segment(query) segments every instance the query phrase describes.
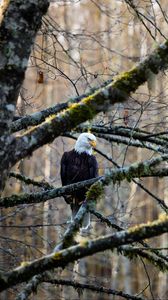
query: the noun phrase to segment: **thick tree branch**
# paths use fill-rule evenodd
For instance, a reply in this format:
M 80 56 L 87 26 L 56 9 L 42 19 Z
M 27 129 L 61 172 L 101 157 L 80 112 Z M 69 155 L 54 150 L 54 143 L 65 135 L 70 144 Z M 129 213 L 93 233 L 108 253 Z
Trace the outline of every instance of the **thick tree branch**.
M 13 195 L 10 197 L 0 198 L 0 207 L 6 208 L 16 206 L 22 204 L 38 203 L 46 201 L 50 199 L 62 196 L 66 194 L 70 194 L 71 192 L 79 189 L 85 187 L 91 186 L 88 192 L 88 199 L 95 200 L 103 191 L 103 186 L 109 184 L 112 180 L 113 183 L 120 182 L 126 178 L 129 182 L 134 178 L 139 178 L 145 176 L 153 176 L 153 174 L 158 174 L 158 171 L 154 168 L 162 162 L 168 159 L 168 155 L 164 155 L 139 163 L 135 163 L 130 166 L 117 169 L 112 169 L 110 173 L 106 176 L 102 176 L 81 182 L 69 185 L 64 187 L 58 188 L 36 193 L 26 193 L 22 195 Z M 167 207 L 163 200 L 162 206 L 163 204 L 167 211 Z
M 151 238 L 162 234 L 168 232 L 168 217 L 164 217 L 163 219 L 152 222 L 148 224 L 143 224 L 129 229 L 125 231 L 121 231 L 114 234 L 105 236 L 97 239 L 87 241 L 78 245 L 70 247 L 66 249 L 43 257 L 32 262 L 25 263 L 25 266 L 21 266 L 13 270 L 6 273 L 1 272 L 0 277 L 0 292 L 12 286 L 30 279 L 33 276 L 39 273 L 49 270 L 53 268 L 61 267 L 65 267 L 68 263 L 87 256 L 109 249 L 114 249 L 120 246 L 140 241 L 147 238 Z
M 157 203 L 160 207 L 162 209 L 167 213 L 168 212 L 168 208 L 165 202 L 150 191 L 139 182 L 137 180 L 133 179 L 131 180 L 135 183 L 149 195 L 156 200 Z M 167 176 L 168 174 L 168 169 L 166 168 L 161 168 L 161 172 L 160 174 L 160 170 L 157 170 L 155 174 L 152 171 L 152 176 L 156 176 L 160 177 Z M 110 157 L 101 151 L 97 149 L 96 148 L 96 152 L 103 156 L 105 158 L 109 161 L 113 163 L 117 168 L 120 168 L 120 166 Z M 162 176 L 161 174 L 162 172 Z
M 80 189 L 84 187 L 88 187 L 92 184 L 96 182 L 97 180 L 102 178 L 103 177 L 100 177 L 96 178 L 77 183 L 62 187 L 58 188 L 50 189 L 42 192 L 30 193 L 26 193 L 19 195 L 13 195 L 10 197 L 0 198 L 0 207 L 6 207 L 4 208 L 16 206 L 22 204 L 27 204 L 44 202 L 50 199 L 52 199 L 58 197 L 63 196 L 67 194 L 71 193 L 76 190 Z
M 47 10 L 49 3 L 50 2 L 42 0 L 38 1 L 13 0 L 9 1 L 5 1 L 5 5 L 0 8 L 3 10 L 0 27 L 0 37 L 1 41 L 0 46 L 0 54 L 1 60 L 0 71 L 0 97 L 1 101 L 0 108 L 0 136 L 8 129 L 15 110 L 16 101 L 17 99 L 19 90 L 23 81 L 26 68 L 31 50 L 31 47 L 34 41 L 37 31 L 41 25 L 41 21 L 42 17 Z
M 102 111 L 107 111 L 110 105 L 112 105 L 117 102 L 121 102 L 126 100 L 130 94 L 134 92 L 141 85 L 147 81 L 151 73 L 158 74 L 162 70 L 166 69 L 168 64 L 168 40 L 165 43 L 160 45 L 154 52 L 136 66 L 129 71 L 124 73 L 117 77 L 110 83 L 96 91 L 91 95 L 85 98 L 77 104 L 74 104 L 63 112 L 58 115 L 53 115 L 40 125 L 33 128 L 21 136 L 15 139 L 11 145 L 10 150 L 10 154 L 8 151 L 8 159 L 9 163 L 7 167 L 14 165 L 16 162 L 30 154 L 43 145 L 52 141 L 61 134 L 68 130 L 70 130 L 81 123 L 93 118 L 97 114 Z
M 122 246 L 118 248 L 118 251 L 122 253 L 122 254 L 126 256 L 130 259 L 139 255 L 140 257 L 145 258 L 156 267 L 157 267 L 162 271 L 167 271 L 168 269 L 168 258 L 157 250 L 152 249 L 148 244 L 142 241 L 140 243 L 144 248 L 142 249 L 136 248 L 132 246 Z M 93 214 L 100 220 L 106 224 L 110 227 L 115 229 L 118 231 L 124 230 L 124 229 L 112 222 L 109 218 L 104 216 L 100 213 L 96 211 L 93 209 L 89 209 L 89 211 Z M 150 251 L 152 253 L 147 253 Z
M 83 99 L 89 96 L 92 96 L 92 94 L 101 88 L 108 86 L 106 85 L 113 81 L 111 80 L 103 83 L 99 88 L 95 88 L 91 89 L 90 90 L 89 92 L 71 99 L 71 98 L 66 102 L 57 104 L 52 107 L 50 107 L 41 111 L 36 112 L 30 115 L 27 115 L 19 118 L 11 124 L 11 132 L 15 132 L 19 131 L 23 129 L 27 129 L 28 127 L 38 125 L 45 121 L 46 118 L 52 116 L 53 114 L 55 115 L 60 112 L 66 109 L 70 106 L 75 103 L 78 103 Z

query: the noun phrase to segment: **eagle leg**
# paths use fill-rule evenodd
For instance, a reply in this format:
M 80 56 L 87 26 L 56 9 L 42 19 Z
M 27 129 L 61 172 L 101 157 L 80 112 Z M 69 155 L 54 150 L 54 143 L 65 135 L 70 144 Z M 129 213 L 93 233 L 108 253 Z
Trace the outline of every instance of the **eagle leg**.
M 84 217 L 83 219 L 81 231 L 86 231 L 90 229 L 90 212 L 87 212 Z
M 90 212 L 86 212 L 86 214 L 85 214 L 82 222 L 82 226 L 80 231 L 83 232 L 87 232 L 90 228 Z M 72 203 L 71 206 L 72 213 L 71 218 L 71 222 L 73 221 L 81 205 L 80 203 L 80 205 L 75 203 Z

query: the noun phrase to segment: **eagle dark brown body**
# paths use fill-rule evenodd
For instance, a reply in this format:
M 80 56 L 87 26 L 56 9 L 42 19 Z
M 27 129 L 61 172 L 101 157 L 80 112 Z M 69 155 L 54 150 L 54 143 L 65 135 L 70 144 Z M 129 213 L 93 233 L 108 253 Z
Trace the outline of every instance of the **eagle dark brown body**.
M 64 153 L 61 160 L 61 176 L 62 184 L 63 186 L 74 183 L 86 180 L 97 177 L 98 175 L 98 166 L 97 161 L 94 155 L 90 155 L 85 152 L 81 153 L 76 152 L 73 148 L 73 150 Z M 69 204 L 75 203 L 77 205 L 81 204 L 85 199 L 86 192 L 87 190 L 86 188 L 82 188 L 82 189 L 71 194 L 71 197 L 65 197 L 66 202 Z

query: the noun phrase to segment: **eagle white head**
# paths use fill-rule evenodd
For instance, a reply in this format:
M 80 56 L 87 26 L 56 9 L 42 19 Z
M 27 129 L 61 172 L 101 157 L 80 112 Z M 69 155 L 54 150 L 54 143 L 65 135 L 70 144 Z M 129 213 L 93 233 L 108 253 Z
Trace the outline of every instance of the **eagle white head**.
M 84 133 L 80 134 L 76 142 L 75 147 L 75 151 L 79 153 L 79 154 L 85 152 L 90 155 L 92 154 L 93 147 L 97 146 L 96 145 L 96 138 L 93 134 L 89 133 Z

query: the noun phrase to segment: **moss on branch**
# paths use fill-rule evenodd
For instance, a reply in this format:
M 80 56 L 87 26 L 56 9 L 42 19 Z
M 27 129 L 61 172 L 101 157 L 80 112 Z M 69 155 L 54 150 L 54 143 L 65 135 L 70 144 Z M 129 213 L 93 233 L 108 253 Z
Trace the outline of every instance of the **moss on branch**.
M 152 72 L 156 74 L 160 71 L 166 69 L 168 64 L 168 41 L 160 45 L 151 55 L 127 72 L 125 72 L 113 79 L 113 81 L 98 89 L 88 96 L 84 98 L 78 103 L 72 105 L 64 111 L 62 113 L 53 115 L 50 121 L 45 121 L 41 124 L 34 127 L 23 135 L 17 138 L 12 156 L 10 151 L 10 160 L 12 165 L 22 158 L 31 154 L 35 150 L 45 144 L 51 142 L 56 138 L 68 130 L 70 130 L 83 122 L 93 118 L 97 114 L 102 111 L 107 111 L 110 105 L 112 105 L 117 102 L 122 102 L 126 100 L 130 94 L 136 90 L 139 86 L 148 80 L 149 73 Z
M 20 204 L 31 203 L 38 203 L 42 202 L 71 193 L 71 192 L 79 189 L 85 187 L 91 186 L 87 194 L 87 200 L 95 200 L 102 194 L 104 185 L 108 185 L 111 181 L 112 183 L 120 182 L 126 178 L 129 182 L 134 178 L 139 178 L 145 176 L 151 176 L 157 172 L 159 172 L 154 168 L 162 162 L 168 159 L 168 155 L 162 155 L 146 161 L 144 162 L 138 162 L 126 167 L 116 169 L 112 169 L 109 175 L 103 176 L 99 176 L 99 177 L 69 185 L 64 187 L 51 189 L 46 191 L 35 193 L 27 193 L 20 195 L 13 195 L 10 197 L 0 198 L 0 207 L 12 207 Z M 166 205 L 167 204 L 163 204 L 166 210 L 168 209 Z
M 62 279 L 48 278 L 50 279 L 44 279 L 44 283 L 45 282 L 56 285 L 69 286 L 74 287 L 74 289 L 80 289 L 84 291 L 85 290 L 89 290 L 93 292 L 104 294 L 111 295 L 119 296 L 128 300 L 145 300 L 145 299 L 139 296 L 136 296 L 125 293 L 121 291 L 119 291 L 109 288 L 104 288 L 106 287 L 91 284 L 81 283 L 78 282 L 73 280 L 73 281 Z
M 119 247 L 123 245 L 129 244 L 140 241 L 147 238 L 151 238 L 162 234 L 168 232 L 168 215 L 162 220 L 157 220 L 149 224 L 145 224 L 139 227 L 136 227 L 125 231 L 121 231 L 114 234 L 109 235 L 92 240 L 90 240 L 85 244 L 73 246 L 59 252 L 50 254 L 34 261 L 30 262 L 27 266 L 17 268 L 6 273 L 0 273 L 0 292 L 14 285 L 28 280 L 33 276 L 44 271 L 59 267 L 65 267 L 68 263 L 93 254 L 109 249 L 114 249 Z

